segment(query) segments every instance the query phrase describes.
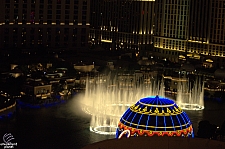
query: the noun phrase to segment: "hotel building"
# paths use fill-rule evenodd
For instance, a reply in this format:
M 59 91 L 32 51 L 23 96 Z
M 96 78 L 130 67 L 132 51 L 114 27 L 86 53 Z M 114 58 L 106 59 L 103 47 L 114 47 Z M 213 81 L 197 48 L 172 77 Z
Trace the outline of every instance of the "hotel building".
M 224 22 L 225 18 L 225 0 L 93 0 L 91 3 L 91 20 L 89 40 L 92 45 L 100 45 L 105 48 L 110 50 L 127 49 L 131 49 L 138 54 L 157 57 L 161 59 L 166 58 L 175 62 L 188 60 L 189 61 L 200 61 L 207 67 L 212 67 L 213 65 L 219 67 L 225 66 L 225 46 L 224 42 L 225 38 L 225 26 Z
M 225 0 L 160 0 L 156 0 L 155 5 L 155 24 L 154 45 L 154 54 L 162 58 L 167 58 L 173 61 L 184 60 L 189 59 L 198 59 L 207 67 L 211 67 L 213 62 L 216 67 L 225 67 L 225 46 L 224 42 L 225 38 L 225 23 L 224 25 L 225 17 Z
M 225 67 L 225 16 L 225 0 L 2 0 L 0 7 L 3 11 L 0 14 L 0 49 L 14 48 L 29 49 L 36 49 L 44 47 L 55 49 L 75 49 L 86 48 L 90 45 L 95 48 L 102 47 L 108 50 L 133 50 L 137 55 L 152 56 L 160 58 L 167 58 L 172 61 L 199 60 L 207 67 L 215 66 L 220 67 Z
M 95 47 L 99 45 L 109 50 L 118 50 L 122 49 L 127 50 L 131 49 L 137 53 L 138 55 L 140 51 L 151 48 L 152 43 L 152 39 L 154 27 L 154 0 L 91 0 L 91 6 L 90 35 L 89 39 L 91 44 L 95 46 Z
M 187 39 L 186 41 L 186 39 L 188 35 L 188 24 L 189 4 L 189 0 L 175 0 L 171 1 L 165 0 L 156 0 L 155 5 L 155 23 L 154 44 L 154 50 L 156 55 L 160 57 L 170 57 L 170 60 L 175 61 L 179 52 L 186 52 Z
M 2 10 L 0 14 L 0 48 L 5 49 L 11 48 L 32 49 L 36 49 L 46 47 L 54 49 L 59 48 L 65 49 L 86 48 L 88 44 L 87 41 L 89 30 L 90 20 L 89 16 L 90 4 L 90 0 L 2 0 L 1 2 L 0 9 Z

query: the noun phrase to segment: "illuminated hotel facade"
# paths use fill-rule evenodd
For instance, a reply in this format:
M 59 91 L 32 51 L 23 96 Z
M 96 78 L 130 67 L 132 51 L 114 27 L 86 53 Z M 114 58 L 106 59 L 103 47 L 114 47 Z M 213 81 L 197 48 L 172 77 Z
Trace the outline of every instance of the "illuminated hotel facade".
M 186 52 L 186 47 L 187 41 L 186 39 L 188 35 L 187 34 L 188 28 L 189 0 L 175 0 L 171 1 L 163 0 L 157 0 L 155 4 L 155 24 L 154 45 L 154 50 L 156 55 L 160 57 L 167 57 L 175 61 L 179 52 L 178 51 L 182 52 Z
M 154 17 L 154 0 L 92 0 L 91 3 L 92 7 L 91 8 L 91 19 L 90 36 L 89 38 L 92 45 L 100 45 L 109 50 L 130 49 L 134 50 L 138 55 L 140 48 L 144 50 L 150 48 L 148 46 L 152 44 L 153 29 Z
M 4 49 L 13 48 L 32 49 L 46 47 L 54 49 L 57 48 L 66 48 L 64 49 L 73 48 L 87 48 L 87 40 L 89 31 L 90 19 L 90 11 L 90 0 L 2 0 L 1 2 L 0 9 L 2 10 L 0 14 L 0 33 L 1 31 L 0 40 L 0 48 Z
M 225 46 L 224 42 L 225 38 L 225 26 L 224 22 L 225 18 L 225 0 L 147 0 L 92 0 L 91 17 L 90 23 L 91 22 L 89 39 L 92 45 L 100 45 L 108 49 L 116 49 L 114 50 L 123 49 L 134 49 L 136 53 L 143 51 L 142 54 L 149 56 L 154 56 L 160 58 L 167 58 L 174 62 L 183 61 L 187 59 L 196 59 L 206 63 L 209 68 L 214 61 L 218 67 L 224 66 L 225 60 L 224 61 L 225 53 Z
M 191 59 L 199 59 L 209 67 L 211 66 L 206 64 L 214 63 L 218 67 L 225 67 L 225 41 L 225 23 L 224 25 L 225 17 L 225 0 L 160 0 L 156 0 L 155 5 L 155 23 L 154 46 L 154 54 L 160 57 L 164 57 L 169 59 L 173 61 L 184 60 L 188 57 Z
M 2 0 L 0 7 L 2 11 L 0 14 L 0 49 L 14 48 L 31 49 L 43 47 L 55 49 L 60 48 L 66 49 L 87 48 L 89 44 L 95 47 L 101 46 L 109 50 L 132 50 L 138 55 L 152 56 L 162 58 L 167 58 L 173 61 L 185 60 L 188 57 L 192 59 L 198 59 L 209 64 L 213 62 L 219 67 L 224 66 L 225 62 L 225 23 L 225 0 Z

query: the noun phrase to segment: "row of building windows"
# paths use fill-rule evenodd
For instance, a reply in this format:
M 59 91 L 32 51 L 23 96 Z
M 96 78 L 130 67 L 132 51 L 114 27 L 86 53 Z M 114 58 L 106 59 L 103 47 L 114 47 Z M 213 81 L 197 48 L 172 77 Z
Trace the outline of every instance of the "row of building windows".
M 147 34 L 145 35 L 128 33 L 124 34 L 126 33 L 117 32 L 115 33 L 108 31 L 101 32 L 97 30 L 93 29 L 90 32 L 90 36 L 88 37 L 96 42 L 97 42 L 101 40 L 104 42 L 108 42 L 111 43 L 112 41 L 117 42 L 122 44 L 120 45 L 127 44 L 151 44 L 152 37 L 153 36 L 149 34 L 148 36 Z
M 26 15 L 25 16 L 30 14 L 31 16 L 31 13 L 35 13 L 32 15 L 34 15 L 34 18 L 36 13 L 34 12 L 36 11 L 27 12 L 27 9 L 23 9 L 21 13 L 19 15 L 18 13 L 18 9 L 15 9 L 13 15 L 12 15 L 9 13 L 9 9 L 6 9 L 5 12 L 5 18 L 7 17 L 9 20 L 10 16 L 15 16 L 16 15 L 17 17 L 22 16 Z M 61 15 L 69 15 L 71 14 L 69 10 L 62 11 L 60 10 L 56 10 L 54 13 L 52 10 L 48 10 L 46 14 L 45 12 L 45 14 L 50 16 L 52 17 L 52 14 Z M 74 10 L 72 14 L 76 16 L 78 15 L 78 10 Z M 85 10 L 82 11 L 82 16 L 86 16 L 87 15 L 87 11 Z M 38 10 L 39 14 L 44 14 L 43 12 L 45 10 L 39 10 L 39 12 Z
M 19 33 L 18 28 L 12 28 L 12 30 L 11 30 L 13 34 L 14 35 L 27 34 L 27 30 L 28 32 L 29 30 L 30 34 L 35 34 L 36 32 L 39 33 L 43 33 L 44 29 L 40 27 L 38 28 L 21 28 L 21 30 Z M 74 29 L 68 28 L 48 28 L 45 30 L 47 30 L 46 34 L 54 33 L 53 32 L 54 29 L 55 31 L 55 33 L 59 33 L 63 31 L 63 33 L 67 33 L 67 34 L 71 32 L 69 31 L 73 31 L 70 33 L 77 34 L 78 28 L 72 28 Z M 10 29 L 8 28 L 4 28 L 4 34 L 8 34 L 10 33 Z M 81 29 L 81 34 L 86 34 L 86 28 L 81 28 L 80 31 Z
M 74 23 L 75 25 L 79 24 L 80 25 L 82 20 L 82 24 L 85 25 L 88 13 L 87 15 L 87 1 L 81 1 L 84 3 L 79 6 L 80 7 L 82 7 L 81 11 L 78 11 L 78 4 L 78 0 L 74 1 L 73 7 L 70 7 L 70 1 L 66 1 L 66 5 L 65 3 L 64 7 L 61 3 L 61 0 L 57 0 L 57 5 L 55 5 L 49 4 L 53 2 L 54 1 L 48 1 L 49 5 L 45 5 L 43 0 L 37 1 L 33 0 L 32 3 L 27 4 L 27 1 L 23 1 L 23 5 L 21 1 L 15 1 L 14 3 L 6 0 L 5 3 L 5 10 L 2 14 L 5 18 L 4 24 L 28 24 L 26 23 L 34 24 L 36 23 L 41 24 L 49 24 L 53 23 L 55 24 L 66 23 L 64 24 Z M 79 19 L 81 20 L 78 24 L 78 16 L 83 16 Z M 41 2 L 39 3 L 35 4 L 37 3 L 35 2 Z M 62 12 L 62 8 L 63 6 L 63 11 Z
M 206 44 L 202 43 L 189 42 L 185 41 L 180 41 L 172 39 L 168 39 L 154 38 L 154 47 L 171 50 L 181 51 L 185 52 L 186 51 L 192 53 L 202 54 L 206 55 L 219 56 L 225 56 L 225 46 L 221 45 Z
M 67 4 L 71 4 L 69 3 L 73 0 L 55 0 L 55 3 L 54 0 L 48 0 L 48 1 L 47 0 L 14 0 L 14 3 L 20 3 L 18 2 L 26 3 L 30 3 L 28 2 L 32 3 L 36 3 L 38 1 L 38 2 L 43 4 L 44 2 L 44 1 L 47 1 L 47 3 L 48 4 L 56 3 L 59 4 L 63 3 Z M 74 4 L 78 4 L 79 2 L 79 0 L 74 0 Z M 11 3 L 11 1 L 9 0 L 5 0 L 5 3 Z M 83 4 L 87 4 L 87 1 L 85 1 L 87 0 L 83 1 Z
M 36 40 L 25 41 L 27 40 L 23 40 L 18 43 L 18 41 L 13 41 L 9 43 L 8 42 L 4 42 L 3 45 L 5 48 L 12 47 L 17 48 L 17 47 L 21 48 L 30 47 L 57 47 L 55 48 L 64 47 L 86 47 L 86 42 L 82 41 L 84 42 L 71 41 L 73 42 L 59 41 L 45 41 L 45 42 L 42 40 L 34 41 Z M 83 40 L 86 38 L 84 37 L 81 39 Z

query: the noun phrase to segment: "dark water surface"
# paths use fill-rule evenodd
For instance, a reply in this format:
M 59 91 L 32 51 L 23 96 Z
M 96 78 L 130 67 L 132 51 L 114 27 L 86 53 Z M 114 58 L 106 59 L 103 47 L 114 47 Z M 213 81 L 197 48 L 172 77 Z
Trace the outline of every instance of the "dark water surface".
M 34 109 L 19 109 L 14 119 L 4 122 L 0 122 L 0 143 L 3 143 L 2 136 L 6 133 L 11 133 L 15 139 L 11 142 L 16 142 L 18 146 L 14 146 L 15 149 L 21 148 L 22 149 L 46 149 L 44 148 L 53 149 L 79 149 L 91 143 L 113 138 L 114 136 L 99 135 L 89 131 L 90 117 L 81 112 L 80 107 L 78 103 L 78 99 L 75 97 L 69 100 L 65 103 L 51 107 L 46 108 Z M 207 101 L 205 104 L 205 111 L 184 111 L 187 113 L 193 124 L 195 134 L 197 134 L 197 130 L 198 122 L 202 120 L 209 120 L 211 124 L 221 125 L 225 118 L 225 104 L 219 104 L 215 102 Z M 4 148 L 1 145 L 0 148 Z

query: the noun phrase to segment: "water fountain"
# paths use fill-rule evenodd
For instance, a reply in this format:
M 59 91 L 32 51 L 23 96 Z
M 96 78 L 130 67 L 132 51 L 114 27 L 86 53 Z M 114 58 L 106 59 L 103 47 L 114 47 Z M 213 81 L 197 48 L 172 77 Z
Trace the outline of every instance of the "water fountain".
M 81 99 L 82 110 L 91 115 L 90 131 L 101 134 L 114 135 L 116 131 L 117 125 L 121 116 L 126 110 L 129 107 L 134 103 L 135 103 L 142 97 L 159 95 L 160 96 L 165 97 L 164 82 L 163 80 L 159 81 L 155 79 L 150 76 L 145 76 L 138 78 L 131 76 L 124 76 L 126 77 L 110 79 L 110 76 L 104 80 L 99 77 L 94 79 L 87 78 L 86 83 L 86 90 L 84 95 Z M 204 104 L 203 99 L 204 91 L 203 92 L 204 85 L 200 80 L 196 80 L 192 88 L 189 84 L 187 79 L 187 81 L 179 82 L 177 87 L 178 87 L 176 102 L 182 109 L 187 110 L 200 110 L 204 109 Z
M 92 82 L 88 78 L 86 81 L 86 91 L 82 100 L 82 110 L 84 111 L 92 116 L 90 126 L 90 131 L 101 134 L 114 135 L 116 131 L 117 125 L 121 116 L 126 110 L 130 106 L 142 97 L 154 95 L 166 96 L 164 94 L 164 86 L 163 81 L 157 81 L 157 79 L 150 79 L 150 76 L 146 76 L 138 78 L 131 76 L 127 76 L 124 78 L 114 78 L 111 82 L 109 78 L 102 82 L 99 77 Z
M 177 87 L 177 94 L 176 103 L 184 110 L 203 110 L 204 108 L 204 83 L 200 80 L 202 79 L 197 78 L 194 83 L 193 86 L 187 78 L 186 78 L 182 80 L 187 80 L 185 81 L 179 81 Z

